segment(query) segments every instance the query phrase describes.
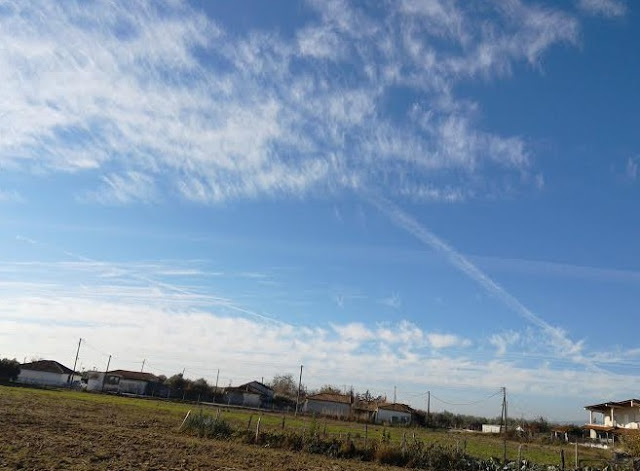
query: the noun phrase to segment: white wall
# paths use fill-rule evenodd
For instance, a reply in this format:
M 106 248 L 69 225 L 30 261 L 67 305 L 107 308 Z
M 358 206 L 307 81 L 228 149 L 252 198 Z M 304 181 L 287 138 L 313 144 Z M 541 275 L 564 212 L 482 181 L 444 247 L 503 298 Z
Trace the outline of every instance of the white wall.
M 351 408 L 350 404 L 325 401 L 319 401 L 311 399 L 306 399 L 304 406 L 304 412 L 313 413 L 330 416 L 339 417 L 350 417 Z
M 51 386 L 67 386 L 69 375 L 65 374 L 46 372 L 25 369 L 21 369 L 17 381 L 21 383 L 42 385 Z M 79 381 L 81 377 L 75 375 L 72 381 Z
M 610 413 L 604 415 L 604 425 L 609 426 L 615 426 L 627 428 L 633 428 L 635 429 L 640 428 L 640 409 L 636 407 L 632 408 L 614 408 L 613 417 L 613 421 Z
M 384 409 L 378 409 L 376 416 L 376 422 L 380 423 L 384 422 L 393 423 L 407 423 L 407 424 L 411 422 L 411 413 Z

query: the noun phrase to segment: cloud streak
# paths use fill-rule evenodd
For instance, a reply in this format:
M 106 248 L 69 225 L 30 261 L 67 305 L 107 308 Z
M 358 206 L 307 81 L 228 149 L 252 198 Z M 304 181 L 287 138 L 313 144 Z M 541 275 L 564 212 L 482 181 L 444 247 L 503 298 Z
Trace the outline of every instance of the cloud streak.
M 412 1 L 388 4 L 378 17 L 354 4 L 342 2 L 309 2 L 310 20 L 295 27 L 293 42 L 270 30 L 228 31 L 222 18 L 212 18 L 180 0 L 156 6 L 143 2 L 75 3 L 52 4 L 48 2 L 7 3 L 0 14 L 0 78 L 5 99 L 0 120 L 0 164 L 14 173 L 64 173 L 73 180 L 79 200 L 116 205 L 155 201 L 163 194 L 209 205 L 235 199 L 303 195 L 379 185 L 381 180 L 394 196 L 453 202 L 482 195 L 490 185 L 500 189 L 504 181 L 527 182 L 533 164 L 525 139 L 519 136 L 503 136 L 478 127 L 478 105 L 453 94 L 453 84 L 508 76 L 512 64 L 523 61 L 536 65 L 543 53 L 555 44 L 576 41 L 579 25 L 568 13 L 512 0 L 501 4 L 478 26 L 474 9 L 461 9 L 441 1 L 420 4 Z M 404 100 L 413 97 L 403 109 L 395 110 L 390 104 Z M 440 51 L 433 44 L 446 43 Z
M 370 203 L 388 217 L 397 226 L 406 231 L 431 248 L 445 257 L 452 265 L 481 286 L 490 294 L 499 300 L 522 318 L 538 328 L 547 336 L 551 347 L 560 354 L 584 365 L 589 363 L 582 355 L 583 342 L 575 342 L 570 339 L 563 330 L 552 325 L 526 307 L 514 296 L 482 271 L 467 258 L 415 220 L 415 219 L 385 198 L 369 194 L 364 196 Z

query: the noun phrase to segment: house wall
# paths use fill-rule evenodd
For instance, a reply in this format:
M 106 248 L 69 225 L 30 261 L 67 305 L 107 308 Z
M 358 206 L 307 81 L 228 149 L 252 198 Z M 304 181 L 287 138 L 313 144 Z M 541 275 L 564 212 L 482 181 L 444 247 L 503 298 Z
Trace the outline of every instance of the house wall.
M 488 424 L 482 424 L 482 433 L 497 433 L 495 434 L 501 433 L 502 429 L 502 425 Z
M 67 386 L 69 375 L 65 374 L 46 372 L 32 370 L 22 369 L 17 379 L 18 382 L 28 384 L 33 384 L 49 386 Z M 78 381 L 80 377 L 74 376 L 73 380 Z
M 306 399 L 304 406 L 304 412 L 324 415 L 336 417 L 349 417 L 351 412 L 351 405 L 349 404 L 326 401 L 319 401 L 311 399 Z
M 636 407 L 629 407 L 627 408 L 616 408 L 613 412 L 613 420 L 610 411 L 608 414 L 604 414 L 604 426 L 617 426 L 619 427 L 636 429 L 640 428 L 640 409 Z
M 378 409 L 376 416 L 376 422 L 379 423 L 387 422 L 388 423 L 401 423 L 407 424 L 411 422 L 411 414 L 407 412 L 393 411 L 395 410 Z

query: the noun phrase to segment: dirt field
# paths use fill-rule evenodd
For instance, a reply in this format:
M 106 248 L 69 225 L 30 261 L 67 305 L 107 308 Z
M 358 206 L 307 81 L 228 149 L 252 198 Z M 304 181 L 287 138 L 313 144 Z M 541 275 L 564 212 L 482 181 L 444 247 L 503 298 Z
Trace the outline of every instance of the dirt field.
M 293 453 L 207 439 L 191 438 L 176 431 L 184 415 L 182 410 L 152 400 L 141 406 L 139 401 L 128 404 L 126 399 L 75 393 L 36 390 L 0 386 L 0 469 L 7 470 L 227 470 L 392 470 L 396 468 L 352 461 L 329 460 L 320 456 Z
M 397 468 L 349 460 L 333 460 L 317 455 L 262 448 L 254 445 L 191 437 L 177 431 L 188 409 L 198 408 L 192 405 L 68 391 L 56 391 L 0 386 L 0 469 L 121 470 L 252 470 L 272 469 L 293 470 L 392 470 Z M 483 459 L 502 456 L 502 443 L 500 439 L 479 435 L 464 435 L 419 429 L 387 428 L 392 440 L 399 441 L 404 433 L 414 433 L 424 443 L 439 443 L 454 447 L 462 444 L 470 455 Z M 572 447 L 567 445 L 532 444 L 522 445 L 523 457 L 535 463 L 560 465 L 559 454 L 563 445 L 568 457 L 572 457 Z M 351 437 L 360 437 L 363 424 L 322 420 L 323 427 L 333 434 L 349 433 Z M 253 411 L 224 411 L 224 417 L 238 429 L 245 428 Z M 612 453 L 593 449 L 580 449 L 581 459 L 587 464 L 596 465 Z M 265 429 L 280 430 L 282 415 L 266 413 L 261 419 Z M 287 416 L 287 427 L 294 429 L 309 426 L 309 418 L 295 418 Z M 508 459 L 516 459 L 519 446 L 518 442 L 508 442 Z M 370 426 L 369 437 L 374 438 L 384 433 L 383 426 Z

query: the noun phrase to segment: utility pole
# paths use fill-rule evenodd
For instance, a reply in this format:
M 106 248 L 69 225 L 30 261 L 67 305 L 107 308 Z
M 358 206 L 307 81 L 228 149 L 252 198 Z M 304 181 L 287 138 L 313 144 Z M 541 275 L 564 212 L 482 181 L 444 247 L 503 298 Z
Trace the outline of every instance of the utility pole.
M 397 399 L 396 396 L 396 386 L 394 386 L 394 398 L 393 402 L 394 404 L 398 401 L 395 400 Z
M 218 367 L 217 371 L 215 387 L 216 394 L 217 393 L 218 385 L 218 383 L 220 370 Z
M 143 360 L 140 372 L 143 372 L 144 366 L 146 362 L 146 359 L 143 359 Z
M 105 391 L 104 390 L 104 385 L 106 378 L 107 373 L 109 369 L 111 358 L 113 356 L 109 355 L 107 366 L 104 374 L 102 379 L 101 392 Z
M 77 362 L 79 357 L 79 353 L 80 347 L 82 340 L 82 338 L 80 338 L 78 344 L 75 360 L 72 374 L 69 375 L 68 381 L 69 385 L 71 385 L 73 376 L 75 375 Z
M 506 442 L 507 438 L 507 419 L 508 421 L 507 410 L 506 387 L 502 387 L 503 398 L 502 403 L 501 422 L 501 426 L 504 427 L 502 431 L 503 433 L 503 460 L 506 465 L 507 459 L 507 446 Z
M 430 399 L 431 395 L 430 391 L 427 391 L 427 425 L 431 424 L 430 423 Z
M 300 365 L 300 372 L 298 389 L 297 396 L 296 404 L 296 408 L 294 416 L 297 416 L 298 411 L 299 407 L 300 398 L 301 390 L 301 382 L 303 369 L 303 365 Z

